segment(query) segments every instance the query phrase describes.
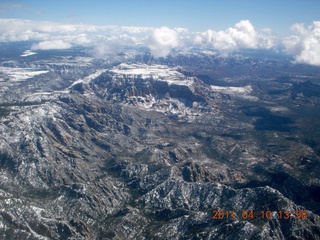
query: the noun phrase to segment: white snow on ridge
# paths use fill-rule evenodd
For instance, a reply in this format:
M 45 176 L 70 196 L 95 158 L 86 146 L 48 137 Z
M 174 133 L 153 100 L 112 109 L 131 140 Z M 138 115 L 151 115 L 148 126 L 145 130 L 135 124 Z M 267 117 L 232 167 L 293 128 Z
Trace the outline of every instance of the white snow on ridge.
M 69 89 L 73 86 L 79 83 L 88 83 L 92 80 L 96 78 L 104 72 L 106 71 L 105 69 L 101 69 L 99 70 L 98 70 L 94 73 L 87 76 L 82 79 L 79 79 L 73 82 L 67 89 Z
M 70 86 L 63 90 L 59 90 L 50 92 L 37 92 L 30 94 L 32 95 L 27 96 L 25 100 L 32 101 L 36 101 L 40 102 L 42 98 L 43 99 L 53 99 L 57 96 L 61 94 L 69 94 L 70 92 L 71 87 L 79 83 L 88 83 L 93 79 L 97 77 L 107 70 L 100 70 L 102 69 L 98 70 L 94 73 L 87 76 L 81 79 L 79 79 L 73 82 Z
M 165 81 L 171 84 L 181 85 L 185 85 L 189 86 L 193 84 L 194 80 L 193 78 L 188 77 L 172 68 L 162 65 L 158 65 L 136 64 L 121 64 L 110 70 L 110 71 L 118 75 L 122 75 L 124 77 L 130 78 L 134 78 L 138 77 L 142 79 L 149 79 L 149 78 L 161 81 Z
M 211 85 L 212 90 L 217 92 L 229 94 L 248 94 L 252 92 L 252 87 L 249 85 L 248 85 L 244 87 L 227 87 L 217 86 Z
M 0 81 L 8 81 L 15 82 L 24 81 L 38 75 L 47 73 L 48 72 L 50 71 L 46 70 L 39 70 L 28 68 L 18 68 L 4 67 L 0 66 L 0 75 L 4 76 L 4 79 L 1 79 L 0 77 Z
M 60 57 L 56 59 L 50 60 L 51 59 L 45 60 L 43 60 L 42 63 L 44 63 L 48 65 L 59 66 L 75 66 L 77 67 L 82 66 L 86 66 L 90 65 L 92 60 L 94 60 L 94 58 L 90 57 L 85 57 L 77 56 L 79 57 L 67 56 L 63 56 L 65 57 Z
M 252 87 L 249 85 L 242 87 L 231 87 L 217 86 L 211 85 L 211 89 L 216 92 L 227 94 L 237 97 L 246 99 L 250 100 L 255 101 L 259 100 L 258 97 L 250 95 L 250 94 L 252 91 Z
M 98 70 L 94 73 L 87 76 L 81 79 L 79 79 L 75 81 L 68 87 L 66 89 L 53 91 L 51 92 L 35 92 L 30 95 L 29 95 L 23 100 L 27 101 L 34 102 L 39 102 L 42 100 L 50 100 L 58 98 L 56 97 L 62 94 L 69 94 L 70 92 L 71 87 L 79 83 L 88 83 L 93 79 L 97 77 L 107 70 L 100 70 L 102 69 Z

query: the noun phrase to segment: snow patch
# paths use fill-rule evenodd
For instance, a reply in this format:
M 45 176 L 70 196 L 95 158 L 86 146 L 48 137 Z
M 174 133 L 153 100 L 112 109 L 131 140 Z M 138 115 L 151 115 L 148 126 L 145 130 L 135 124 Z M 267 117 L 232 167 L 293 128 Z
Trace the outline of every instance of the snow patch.
M 47 70 L 39 70 L 28 68 L 18 68 L 4 67 L 0 66 L 0 82 L 3 81 L 17 82 L 24 81 L 38 75 L 44 74 L 50 72 Z
M 259 98 L 255 96 L 250 95 L 250 94 L 252 91 L 252 87 L 249 85 L 242 87 L 231 87 L 217 86 L 211 85 L 211 89 L 216 92 L 227 94 L 238 97 L 250 100 L 255 101 L 259 100 Z
M 164 65 L 157 65 L 137 64 L 120 64 L 120 65 L 110 70 L 114 73 L 121 77 L 132 78 L 149 79 L 153 79 L 161 81 L 166 81 L 169 85 L 173 84 L 191 86 L 194 82 L 194 78 L 190 77 L 187 77 L 183 74 L 174 69 Z
M 102 74 L 105 70 L 98 70 L 94 73 L 89 75 L 82 79 L 79 79 L 73 82 L 67 89 L 69 89 L 73 86 L 79 83 L 85 83 L 87 84 L 92 80 L 96 78 Z
M 217 92 L 229 94 L 235 95 L 233 94 L 250 94 L 252 91 L 252 87 L 250 85 L 243 87 L 229 87 L 217 86 L 211 85 L 212 90 Z
M 31 50 L 28 50 L 24 51 L 22 55 L 21 56 L 21 57 L 25 57 L 37 54 L 36 52 L 32 52 Z
M 289 110 L 287 107 L 283 106 L 278 106 L 274 107 L 270 107 L 269 109 L 273 112 L 288 112 Z

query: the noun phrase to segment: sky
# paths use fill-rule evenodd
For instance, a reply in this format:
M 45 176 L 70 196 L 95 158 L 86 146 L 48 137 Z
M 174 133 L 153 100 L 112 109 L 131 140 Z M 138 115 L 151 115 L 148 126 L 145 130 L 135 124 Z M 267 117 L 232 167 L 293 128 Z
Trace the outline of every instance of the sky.
M 228 52 L 243 48 L 262 49 L 279 49 L 293 55 L 296 62 L 316 65 L 320 65 L 320 0 L 194 0 L 163 0 L 159 1 L 143 0 L 54 0 L 15 0 L 11 1 L 0 0 L 0 42 L 33 40 L 38 41 L 31 49 L 36 50 L 43 50 L 52 48 L 63 49 L 75 46 L 91 46 L 95 54 L 101 57 L 117 49 L 122 49 L 127 45 L 146 45 L 155 57 L 162 57 L 168 55 L 172 49 L 194 46 L 206 48 L 210 47 L 221 51 Z
M 32 0 L 20 0 L 10 1 L 0 0 L 0 18 L 13 18 L 73 23 L 81 23 L 101 25 L 137 26 L 144 27 L 157 27 L 166 26 L 171 28 L 180 27 L 187 28 L 192 31 L 204 31 L 209 29 L 222 30 L 234 25 L 241 20 L 248 19 L 257 29 L 266 28 L 272 28 L 277 34 L 288 33 L 290 26 L 296 23 L 303 23 L 310 24 L 312 21 L 320 19 L 320 0 L 259 0 L 255 1 L 251 0 L 163 0 L 159 1 L 143 0 L 119 0 L 115 1 L 101 0 Z

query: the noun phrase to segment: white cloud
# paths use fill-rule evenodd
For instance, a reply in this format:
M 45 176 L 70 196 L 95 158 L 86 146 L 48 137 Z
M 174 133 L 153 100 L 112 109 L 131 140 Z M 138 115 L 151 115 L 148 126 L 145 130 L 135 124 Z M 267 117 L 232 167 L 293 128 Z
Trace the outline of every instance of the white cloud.
M 307 28 L 302 24 L 294 24 L 291 28 L 292 30 L 297 32 L 297 34 L 289 37 L 283 40 L 283 43 L 285 47 L 286 51 L 294 55 L 296 63 L 302 63 L 320 66 L 320 21 L 314 21 L 312 25 Z
M 274 40 L 270 32 L 265 30 L 260 33 L 256 31 L 250 21 L 246 20 L 242 20 L 233 27 L 231 27 L 224 31 L 219 31 L 209 30 L 205 32 L 197 34 L 194 38 L 194 43 L 197 44 L 209 46 L 221 51 L 231 51 L 236 50 L 242 48 L 253 48 L 251 49 L 260 48 L 270 48 L 274 46 Z
M 68 42 L 66 42 L 62 40 L 50 40 L 48 41 L 43 41 L 33 45 L 31 49 L 34 50 L 41 50 L 58 49 L 68 49 L 72 47 L 72 44 Z
M 263 28 L 258 34 L 258 48 L 266 49 L 270 49 L 275 47 L 278 43 L 278 39 L 274 36 L 271 29 L 269 28 Z
M 0 19 L 0 42 L 26 41 L 33 40 L 38 42 L 32 46 L 32 50 L 63 49 L 69 48 L 77 46 L 91 47 L 94 55 L 98 57 L 105 57 L 110 54 L 118 53 L 123 50 L 125 46 L 147 45 L 149 36 L 153 30 L 153 28 L 141 27 L 103 26 L 76 24 L 63 24 L 54 22 L 42 21 L 35 21 L 16 19 Z
M 232 28 L 229 28 L 226 32 L 236 43 L 236 45 L 240 48 L 256 48 L 257 46 L 257 34 L 252 24 L 247 20 L 243 20 L 238 23 Z
M 86 33 L 79 33 L 72 35 L 73 34 L 69 35 L 59 36 L 59 39 L 63 40 L 64 42 L 68 42 L 72 45 L 70 46 L 88 46 L 88 47 L 92 45 L 92 41 L 93 41 L 92 37 Z
M 140 45 L 145 46 L 148 38 L 148 34 L 150 34 L 147 30 L 146 33 L 141 35 L 140 31 L 132 33 L 123 33 L 123 29 L 119 28 L 117 32 L 119 32 L 116 34 L 112 33 L 111 35 L 109 32 L 108 36 L 104 35 L 96 36 L 92 42 L 91 47 L 92 45 L 91 54 L 94 56 L 98 58 L 104 58 L 110 55 L 117 54 L 123 52 L 124 52 L 126 47 L 138 46 Z M 131 27 L 129 31 L 132 31 Z M 141 30 L 144 31 L 146 30 Z
M 219 52 L 227 54 L 232 51 L 245 48 L 256 49 L 266 49 L 275 48 L 279 42 L 286 51 L 294 55 L 296 62 L 316 65 L 320 65 L 320 21 L 314 22 L 311 26 L 307 27 L 300 23 L 292 25 L 292 29 L 296 34 L 283 39 L 277 39 L 272 33 L 272 29 L 264 29 L 257 31 L 249 20 L 243 20 L 237 23 L 233 26 L 223 31 L 208 30 L 204 32 L 193 33 L 184 28 L 177 28 L 171 29 L 167 27 L 155 28 L 146 27 L 122 26 L 104 26 L 77 24 L 66 24 L 44 21 L 36 21 L 16 19 L 0 19 L 0 42 L 24 41 L 28 41 L 32 40 L 37 42 L 32 46 L 32 50 L 64 49 L 78 46 L 82 46 L 91 48 L 91 52 L 94 56 L 103 58 L 123 51 L 128 47 L 141 46 L 148 47 L 153 56 L 158 57 L 165 57 L 174 49 L 183 50 L 188 47 L 196 46 L 204 49 L 209 48 L 213 48 Z
M 96 41 L 92 47 L 91 51 L 90 52 L 94 57 L 99 58 L 105 58 L 110 55 L 121 53 L 123 50 L 124 52 L 124 48 L 130 44 L 125 40 L 120 38 L 115 38 L 111 37 L 109 38 L 101 39 L 100 41 Z
M 179 46 L 180 42 L 179 34 L 176 30 L 170 29 L 166 27 L 162 27 L 160 28 L 154 29 L 149 39 L 149 45 L 148 45 L 150 49 L 152 54 L 156 57 L 164 57 L 170 53 L 171 49 Z

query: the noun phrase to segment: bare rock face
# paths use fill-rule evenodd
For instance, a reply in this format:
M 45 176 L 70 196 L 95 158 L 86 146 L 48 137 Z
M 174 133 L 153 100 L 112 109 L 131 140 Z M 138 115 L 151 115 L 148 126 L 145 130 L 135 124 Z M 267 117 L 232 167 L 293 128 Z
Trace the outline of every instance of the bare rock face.
M 213 176 L 207 169 L 200 165 L 196 163 L 190 163 L 186 165 L 182 170 L 183 179 L 188 182 L 214 182 L 218 180 L 218 179 Z
M 293 148 L 298 146 L 304 149 L 304 156 L 298 152 L 297 165 L 270 151 L 285 153 L 292 151 L 285 146 L 289 133 L 281 135 L 281 130 L 274 139 L 283 140 L 281 150 L 270 144 L 264 145 L 259 141 L 276 132 L 258 135 L 254 126 L 256 119 L 249 122 L 245 114 L 270 120 L 270 113 L 253 112 L 253 108 L 243 109 L 236 107 L 232 99 L 236 91 L 241 92 L 248 100 L 251 88 L 213 88 L 196 77 L 193 72 L 181 67 L 172 68 L 157 64 L 150 65 L 134 63 L 96 69 L 92 66 L 62 68 L 51 64 L 42 66 L 52 75 L 56 74 L 62 82 L 74 73 L 80 78 L 71 83 L 57 85 L 49 92 L 28 90 L 22 95 L 29 101 L 14 101 L 0 106 L 0 234 L 2 239 L 224 239 L 320 239 L 319 197 L 317 193 L 319 178 L 315 171 L 308 174 L 302 171 L 311 164 L 316 170 L 319 158 L 305 145 L 295 141 Z M 38 79 L 39 88 L 45 83 Z M 4 98 L 10 100 L 16 96 L 11 95 Z M 223 215 L 216 215 L 216 211 L 222 211 Z M 3 95 L 8 95 L 14 86 Z M 284 220 L 285 211 L 289 213 Z

